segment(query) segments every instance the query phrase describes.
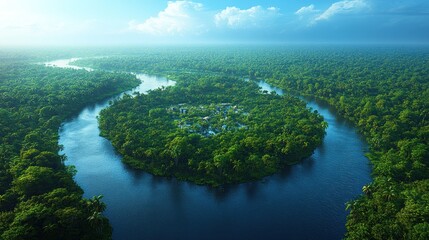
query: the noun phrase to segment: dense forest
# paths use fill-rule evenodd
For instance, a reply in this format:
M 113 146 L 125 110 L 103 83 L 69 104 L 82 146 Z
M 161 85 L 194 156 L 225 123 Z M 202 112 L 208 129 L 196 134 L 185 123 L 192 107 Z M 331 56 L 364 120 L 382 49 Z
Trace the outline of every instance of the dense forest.
M 373 182 L 362 188 L 363 194 L 346 204 L 350 213 L 347 220 L 347 239 L 429 239 L 429 233 L 429 124 L 429 67 L 429 49 L 419 46 L 412 47 L 350 46 L 335 47 L 331 46 L 311 47 L 261 47 L 257 49 L 244 47 L 226 48 L 212 48 L 175 49 L 171 48 L 131 51 L 127 54 L 96 60 L 84 59 L 75 63 L 99 69 L 153 73 L 167 76 L 172 79 L 183 79 L 183 75 L 192 76 L 203 76 L 208 75 L 246 77 L 253 79 L 263 79 L 272 84 L 292 93 L 314 96 L 334 106 L 340 114 L 354 123 L 365 137 L 370 146 L 370 151 L 367 155 L 373 167 Z
M 112 231 L 108 221 L 102 214 L 106 206 L 99 195 L 87 200 L 82 198 L 83 191 L 73 180 L 75 168 L 64 165 L 65 156 L 59 155 L 58 132 L 61 123 L 85 106 L 138 85 L 140 81 L 131 75 L 100 72 L 87 72 L 83 70 L 76 70 L 49 68 L 35 62 L 41 56 L 46 56 L 46 52 L 41 53 L 8 51 L 2 51 L 0 55 L 0 215 L 0 239 L 109 239 Z
M 107 137 L 124 157 L 124 161 L 134 167 L 162 176 L 172 176 L 202 184 L 217 186 L 228 183 L 235 183 L 258 179 L 276 172 L 287 164 L 291 164 L 311 155 L 316 147 L 321 144 L 325 132 L 326 124 L 321 116 L 307 109 L 304 102 L 294 97 L 277 95 L 273 93 L 261 93 L 256 83 L 235 78 L 217 77 L 195 77 L 177 75 L 178 82 L 177 86 L 152 91 L 145 95 L 141 94 L 135 97 L 127 96 L 101 112 L 99 120 L 102 135 Z
M 135 97 L 127 96 L 105 111 L 100 119 L 101 128 L 124 155 L 130 164 L 164 176 L 180 171 L 177 177 L 199 182 L 203 173 L 212 173 L 209 184 L 221 183 L 218 177 L 229 182 L 238 182 L 253 179 L 272 173 L 280 164 L 289 163 L 286 149 L 279 149 L 269 157 L 265 157 L 268 135 L 240 135 L 259 130 L 251 126 L 264 119 L 248 119 L 253 115 L 265 117 L 268 112 L 275 118 L 283 114 L 292 115 L 292 119 L 280 119 L 263 126 L 262 130 L 272 127 L 274 131 L 279 131 L 276 124 L 291 123 L 293 127 L 280 130 L 300 129 L 304 131 L 321 133 L 318 125 L 307 127 L 309 123 L 322 123 L 317 114 L 302 110 L 303 103 L 293 98 L 257 93 L 251 82 L 237 81 L 246 78 L 253 80 L 262 79 L 293 94 L 312 96 L 325 101 L 356 126 L 371 146 L 367 155 L 372 165 L 373 182 L 362 187 L 362 194 L 346 204 L 348 214 L 346 239 L 429 239 L 429 102 L 429 49 L 422 47 L 332 46 L 278 47 L 211 47 L 177 48 L 169 47 L 140 49 L 116 50 L 110 54 L 102 51 L 89 53 L 85 50 L 75 51 L 74 56 L 110 56 L 112 57 L 78 59 L 77 64 L 110 72 L 91 72 L 49 68 L 34 63 L 53 55 L 56 51 L 30 52 L 26 55 L 2 51 L 0 59 L 0 239 L 108 239 L 112 231 L 102 213 L 105 207 L 99 196 L 91 199 L 83 199 L 81 190 L 73 180 L 74 168 L 64 166 L 65 156 L 58 155 L 58 129 L 61 123 L 88 104 L 131 88 L 140 82 L 131 75 L 114 73 L 110 71 L 143 72 L 166 76 L 178 81 L 178 88 L 168 88 Z M 216 146 L 214 141 L 209 143 L 209 139 L 222 138 L 238 146 L 225 154 L 205 156 L 211 164 L 201 164 L 194 160 L 203 154 L 195 148 L 190 157 L 179 150 L 191 147 Z M 148 132 L 117 131 L 129 128 L 133 124 L 147 126 L 173 145 L 160 142 L 148 149 L 137 148 L 144 139 L 137 136 Z M 232 161 L 235 151 L 250 151 L 254 156 L 244 155 L 243 161 L 256 160 L 265 164 L 252 171 Z M 201 102 L 202 97 L 193 93 L 217 92 L 223 84 L 233 91 L 228 95 L 213 95 L 213 100 Z M 241 94 L 249 94 L 265 104 L 263 109 L 250 108 L 256 103 L 242 101 Z M 240 178 L 227 170 L 244 168 L 249 176 Z M 150 161 L 153 153 L 159 155 L 168 164 L 158 165 Z M 292 134 L 298 141 L 307 142 L 300 130 Z M 299 143 L 298 152 L 309 154 L 314 146 L 303 151 Z M 308 121 L 301 122 L 295 117 L 300 114 Z M 154 129 L 152 124 L 161 124 L 167 127 Z M 178 89 L 189 90 L 189 94 L 177 93 Z M 317 145 L 317 136 L 308 143 Z M 180 162 L 194 156 L 193 162 Z M 163 151 L 155 151 L 160 146 L 164 147 Z M 194 98 L 195 103 L 185 100 Z

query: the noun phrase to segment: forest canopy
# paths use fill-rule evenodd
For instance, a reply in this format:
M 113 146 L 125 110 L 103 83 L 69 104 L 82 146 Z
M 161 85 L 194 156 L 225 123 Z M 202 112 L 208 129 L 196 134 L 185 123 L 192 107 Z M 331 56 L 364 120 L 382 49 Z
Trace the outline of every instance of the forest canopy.
M 325 101 L 336 108 L 337 112 L 352 122 L 365 137 L 371 149 L 367 155 L 372 165 L 373 182 L 362 187 L 362 195 L 348 203 L 347 239 L 429 239 L 429 233 L 429 166 L 429 49 L 424 46 L 330 46 L 219 47 L 114 49 L 89 53 L 86 49 L 73 56 L 102 55 L 111 57 L 82 59 L 74 63 L 110 72 L 95 72 L 91 74 L 73 70 L 48 69 L 27 63 L 44 54 L 32 52 L 29 56 L 18 53 L 0 54 L 0 125 L 1 129 L 0 168 L 0 232 L 4 239 L 18 239 L 53 235 L 34 235 L 60 232 L 68 236 L 91 236 L 97 232 L 87 224 L 81 229 L 79 224 L 94 212 L 87 207 L 99 205 L 100 199 L 93 199 L 91 204 L 81 198 L 81 190 L 71 181 L 73 170 L 63 167 L 63 157 L 58 156 L 57 131 L 60 123 L 68 116 L 89 102 L 96 101 L 101 93 L 106 96 L 138 84 L 130 75 L 117 74 L 113 71 L 153 73 L 177 80 L 183 88 L 197 87 L 200 78 L 203 82 L 219 79 L 261 79 L 288 92 L 312 96 Z M 152 106 L 148 99 L 156 100 L 155 94 L 126 97 L 123 101 L 115 103 L 109 111 L 116 114 L 112 126 L 108 121 L 100 120 L 105 135 L 127 156 L 125 160 L 149 170 L 147 162 L 133 158 L 138 155 L 149 161 L 152 151 L 136 151 L 138 142 L 133 142 L 141 132 L 133 132 L 127 137 L 113 129 L 128 129 L 128 118 L 145 119 L 156 121 L 166 117 L 169 129 L 182 134 L 177 140 L 169 153 L 170 165 L 160 173 L 167 175 L 180 165 L 180 159 L 184 159 L 180 150 L 196 139 L 201 142 L 220 136 L 251 129 L 242 120 L 249 111 L 244 103 L 221 99 L 199 104 L 189 103 L 185 100 L 168 102 L 167 96 L 163 105 Z M 228 118 L 238 117 L 238 121 L 227 124 L 220 124 L 220 116 L 211 116 L 220 103 L 230 103 L 237 107 L 237 113 L 231 112 Z M 176 112 L 167 112 L 183 103 L 191 110 L 201 106 L 206 108 L 195 112 L 187 124 L 187 116 L 175 116 Z M 204 131 L 190 133 L 204 126 L 203 117 L 210 117 L 212 129 L 215 133 L 231 126 L 231 130 L 206 137 Z M 118 88 L 99 88 L 107 82 L 113 83 L 115 79 L 124 79 Z M 48 219 L 53 221 L 52 228 L 43 229 L 37 224 Z M 123 108 L 132 114 L 128 115 L 120 109 L 113 110 L 123 102 L 131 103 Z M 174 88 L 169 88 L 157 91 L 161 99 L 164 93 L 174 92 Z M 55 205 L 50 199 L 64 199 L 64 205 Z M 266 94 L 260 97 L 277 101 L 278 96 Z M 79 216 L 69 223 L 57 219 L 68 219 L 70 215 Z M 99 82 L 93 78 L 97 73 L 104 83 Z M 253 148 L 252 144 L 243 143 L 242 147 Z M 43 186 L 34 190 L 31 184 Z M 75 85 L 68 79 L 78 79 Z M 140 107 L 145 114 L 135 112 Z M 65 211 L 52 211 L 48 209 L 61 209 Z M 219 157 L 217 163 L 222 163 L 223 158 Z M 38 179 L 35 183 L 27 179 Z M 92 207 L 99 210 L 104 208 Z
M 112 230 L 107 219 L 102 214 L 105 208 L 100 195 L 88 200 L 82 197 L 83 190 L 73 181 L 74 167 L 64 165 L 65 156 L 59 155 L 58 132 L 61 123 L 85 106 L 138 85 L 139 81 L 133 75 L 101 72 L 90 72 L 78 70 L 49 68 L 33 62 L 31 55 L 14 52 L 4 53 L 0 53 L 0 66 L 0 239 L 110 239 Z
M 291 164 L 311 155 L 316 147 L 321 144 L 325 133 L 326 123 L 320 115 L 307 109 L 304 102 L 291 96 L 280 96 L 273 93 L 261 93 L 256 83 L 235 78 L 217 77 L 204 77 L 198 78 L 186 77 L 178 82 L 177 86 L 151 91 L 148 95 L 127 96 L 101 112 L 99 120 L 102 135 L 107 137 L 124 157 L 124 161 L 134 167 L 162 176 L 172 176 L 202 184 L 217 185 L 241 182 L 258 179 L 276 172 L 287 164 Z

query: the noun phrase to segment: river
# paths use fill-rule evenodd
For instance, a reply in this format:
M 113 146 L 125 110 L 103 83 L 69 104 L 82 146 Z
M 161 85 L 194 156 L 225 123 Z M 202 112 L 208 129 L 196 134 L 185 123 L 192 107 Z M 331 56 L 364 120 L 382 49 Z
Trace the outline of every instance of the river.
M 88 198 L 100 194 L 104 196 L 103 200 L 108 207 L 105 213 L 113 227 L 113 239 L 267 239 L 341 239 L 344 235 L 346 218 L 345 203 L 361 194 L 361 187 L 370 182 L 370 166 L 364 154 L 367 150 L 366 144 L 349 123 L 338 116 L 328 106 L 313 100 L 305 99 L 309 107 L 319 112 L 329 124 L 323 144 L 317 148 L 311 157 L 276 174 L 260 181 L 242 184 L 216 189 L 168 178 L 156 177 L 144 172 L 130 169 L 121 162 L 121 157 L 115 151 L 109 141 L 99 136 L 99 131 L 96 117 L 102 109 L 108 106 L 108 100 L 88 106 L 73 118 L 61 124 L 59 143 L 65 147 L 61 153 L 67 156 L 66 164 L 77 166 L 77 173 L 74 180 L 84 189 L 84 196 Z M 140 74 L 136 76 L 143 82 L 136 90 L 142 92 L 162 86 L 174 85 L 175 83 L 164 78 Z M 45 64 L 56 67 L 69 67 L 70 60 L 61 60 Z M 260 81 L 260 88 L 282 94 L 281 90 Z

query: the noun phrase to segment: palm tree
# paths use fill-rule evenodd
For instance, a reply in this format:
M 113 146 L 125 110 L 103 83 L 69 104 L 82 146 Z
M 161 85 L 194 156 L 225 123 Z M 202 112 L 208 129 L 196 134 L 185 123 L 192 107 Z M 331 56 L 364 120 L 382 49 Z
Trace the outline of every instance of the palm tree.
M 88 201 L 88 207 L 89 207 L 91 211 L 96 211 L 94 212 L 102 213 L 106 208 L 106 204 L 100 200 L 103 198 L 103 195 L 97 195 L 99 196 L 94 196 L 90 199 Z
M 372 193 L 372 185 L 370 184 L 366 185 L 365 184 L 362 188 L 363 193 L 367 195 L 368 196 L 370 196 Z
M 98 195 L 93 197 L 87 201 L 88 208 L 91 215 L 87 218 L 88 221 L 91 226 L 94 227 L 97 233 L 102 233 L 105 220 L 104 215 L 103 217 L 102 213 L 106 208 L 106 204 L 100 200 L 104 197 L 102 195 Z

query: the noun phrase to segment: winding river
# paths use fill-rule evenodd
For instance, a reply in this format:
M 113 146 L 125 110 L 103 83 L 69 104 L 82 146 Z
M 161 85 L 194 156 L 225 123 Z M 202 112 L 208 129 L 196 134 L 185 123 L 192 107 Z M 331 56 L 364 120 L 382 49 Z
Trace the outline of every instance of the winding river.
M 99 131 L 96 118 L 101 110 L 108 106 L 108 100 L 88 106 L 73 118 L 61 125 L 59 143 L 65 147 L 61 153 L 68 157 L 66 164 L 75 165 L 78 171 L 75 180 L 85 191 L 84 196 L 89 197 L 101 194 L 108 207 L 105 213 L 114 228 L 113 239 L 261 239 L 341 239 L 344 235 L 346 218 L 345 203 L 360 194 L 362 186 L 370 182 L 370 166 L 364 154 L 367 150 L 367 146 L 351 125 L 338 116 L 328 106 L 310 99 L 304 99 L 309 107 L 319 112 L 329 124 L 324 142 L 311 157 L 303 161 L 261 181 L 236 185 L 220 189 L 215 189 L 167 178 L 155 177 L 147 173 L 130 169 L 121 162 L 121 158 L 114 150 L 109 141 L 99 136 Z M 174 85 L 175 83 L 164 78 L 140 74 L 136 76 L 143 82 L 135 91 L 143 92 L 162 86 Z M 70 67 L 71 59 L 51 62 L 45 65 L 56 67 Z M 273 87 L 263 82 L 259 82 L 260 88 L 282 94 L 281 90 Z

